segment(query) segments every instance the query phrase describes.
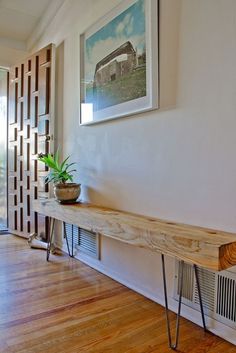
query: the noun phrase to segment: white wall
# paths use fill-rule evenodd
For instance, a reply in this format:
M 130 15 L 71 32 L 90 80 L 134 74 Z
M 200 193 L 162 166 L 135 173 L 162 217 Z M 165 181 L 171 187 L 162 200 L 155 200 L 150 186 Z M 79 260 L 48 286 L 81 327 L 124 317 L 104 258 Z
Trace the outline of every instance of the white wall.
M 64 79 L 62 140 L 64 155 L 70 154 L 78 162 L 79 180 L 83 186 L 83 197 L 95 203 L 133 212 L 196 225 L 207 226 L 236 232 L 236 166 L 235 159 L 236 141 L 235 137 L 236 125 L 236 44 L 235 40 L 236 26 L 235 16 L 236 10 L 236 0 L 160 0 L 160 78 L 161 110 L 88 127 L 79 127 L 79 34 L 115 5 L 119 3 L 119 0 L 71 0 L 66 2 L 34 48 L 36 50 L 52 41 L 58 45 L 64 41 Z M 108 239 L 103 239 L 101 269 L 149 296 L 161 301 L 162 293 L 160 278 L 160 256 Z M 169 259 L 170 280 L 173 273 L 174 261 Z

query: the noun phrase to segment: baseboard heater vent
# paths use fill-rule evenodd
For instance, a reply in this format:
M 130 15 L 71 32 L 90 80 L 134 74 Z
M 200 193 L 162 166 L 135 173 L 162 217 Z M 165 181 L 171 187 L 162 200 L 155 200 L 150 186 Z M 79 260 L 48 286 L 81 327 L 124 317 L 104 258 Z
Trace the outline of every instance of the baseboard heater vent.
M 67 223 L 65 224 L 67 236 L 70 249 L 73 247 L 73 253 L 75 256 L 77 252 L 80 251 L 98 259 L 100 258 L 99 236 L 99 234 L 92 232 L 76 226 Z
M 200 268 L 198 268 L 199 280 L 201 288 L 202 297 L 205 315 L 229 326 L 234 329 L 236 329 L 236 273 L 229 271 L 216 272 Z M 199 311 L 199 300 L 195 277 L 194 274 L 193 266 L 184 263 L 183 276 L 183 303 Z M 179 293 L 179 262 L 176 260 L 176 265 L 175 288 L 174 297 L 177 301 Z

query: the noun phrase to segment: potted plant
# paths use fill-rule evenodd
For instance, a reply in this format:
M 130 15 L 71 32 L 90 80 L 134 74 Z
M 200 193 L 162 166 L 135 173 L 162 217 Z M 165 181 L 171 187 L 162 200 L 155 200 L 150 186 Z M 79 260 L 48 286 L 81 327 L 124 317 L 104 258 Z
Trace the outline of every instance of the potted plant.
M 64 160 L 60 163 L 59 160 L 59 155 L 58 150 L 54 156 L 50 154 L 38 154 L 38 160 L 42 162 L 49 168 L 49 172 L 44 181 L 47 183 L 54 182 L 54 194 L 57 200 L 61 203 L 72 203 L 76 201 L 80 194 L 80 184 L 73 183 L 73 177 L 72 173 L 77 170 L 71 168 L 76 163 L 68 163 L 70 156 L 69 156 Z

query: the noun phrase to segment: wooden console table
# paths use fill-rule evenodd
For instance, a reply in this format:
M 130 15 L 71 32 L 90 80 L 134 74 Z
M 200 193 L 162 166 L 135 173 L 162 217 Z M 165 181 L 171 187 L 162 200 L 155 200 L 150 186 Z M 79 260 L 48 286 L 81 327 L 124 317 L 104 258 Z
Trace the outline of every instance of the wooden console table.
M 232 266 L 236 265 L 236 234 L 199 227 L 161 220 L 156 218 L 143 216 L 84 203 L 65 205 L 60 204 L 53 199 L 47 200 L 38 200 L 33 202 L 34 211 L 50 217 L 50 224 L 51 228 L 47 256 L 48 261 L 51 246 L 55 219 L 68 223 L 135 246 L 142 247 L 157 252 L 161 253 L 164 290 L 169 347 L 173 349 L 177 349 L 179 334 L 179 321 L 181 309 L 183 280 L 183 268 L 184 262 L 193 264 L 196 278 L 196 282 L 198 290 L 200 306 L 204 330 L 206 328 L 202 300 L 197 267 L 198 266 L 217 271 L 224 270 Z M 180 262 L 180 273 L 179 282 L 180 286 L 179 301 L 176 325 L 175 340 L 172 344 L 172 340 L 168 312 L 168 305 L 164 255 L 168 255 L 177 258 Z

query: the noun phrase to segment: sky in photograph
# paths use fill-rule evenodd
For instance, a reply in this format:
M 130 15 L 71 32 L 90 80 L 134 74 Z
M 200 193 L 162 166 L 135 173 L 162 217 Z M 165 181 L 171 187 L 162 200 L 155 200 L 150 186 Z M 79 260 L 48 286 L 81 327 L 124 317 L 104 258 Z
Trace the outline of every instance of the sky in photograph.
M 93 35 L 86 39 L 85 46 L 85 80 L 87 83 L 93 81 L 96 64 L 102 59 L 123 44 L 129 40 L 132 44 L 135 50 L 140 54 L 142 53 L 145 46 L 145 0 L 138 0 L 126 10 L 113 19 L 103 27 L 93 34 Z

